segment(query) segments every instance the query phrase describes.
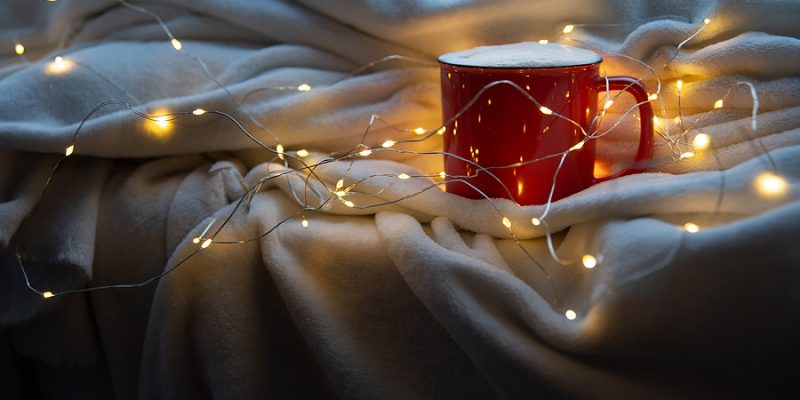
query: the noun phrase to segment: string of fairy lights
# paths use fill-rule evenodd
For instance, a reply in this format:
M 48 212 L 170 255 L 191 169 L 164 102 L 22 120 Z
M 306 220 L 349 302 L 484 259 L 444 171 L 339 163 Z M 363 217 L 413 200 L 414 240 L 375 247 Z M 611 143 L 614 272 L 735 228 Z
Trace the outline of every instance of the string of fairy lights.
M 262 87 L 251 90 L 239 99 L 211 73 L 203 60 L 189 53 L 159 16 L 146 8 L 121 0 L 117 0 L 122 6 L 149 15 L 159 24 L 174 49 L 198 64 L 206 76 L 228 95 L 235 107 L 234 112 L 240 112 L 275 143 L 271 146 L 259 139 L 229 113 L 219 110 L 208 110 L 199 107 L 191 111 L 146 113 L 125 101 L 111 100 L 100 103 L 83 118 L 74 132 L 62 155 L 56 162 L 42 188 L 43 195 L 60 166 L 75 153 L 81 129 L 94 114 L 107 107 L 122 107 L 163 129 L 168 129 L 172 121 L 182 118 L 202 118 L 207 115 L 216 115 L 224 118 L 257 146 L 273 155 L 269 165 L 279 164 L 282 168 L 270 171 L 249 187 L 243 180 L 244 193 L 225 216 L 212 218 L 200 234 L 192 240 L 196 247 L 185 256 L 155 275 L 141 282 L 88 287 L 56 291 L 39 289 L 30 282 L 20 249 L 16 248 L 16 258 L 27 288 L 45 299 L 71 294 L 118 288 L 133 288 L 148 285 L 175 271 L 188 260 L 212 245 L 231 245 L 248 243 L 262 239 L 286 223 L 299 218 L 302 228 L 310 228 L 308 213 L 329 212 L 334 205 L 355 209 L 372 209 L 398 203 L 432 189 L 442 188 L 447 182 L 462 182 L 474 190 L 491 205 L 514 243 L 545 275 L 556 295 L 552 305 L 561 309 L 568 320 L 578 319 L 578 312 L 571 308 L 561 306 L 559 291 L 550 275 L 522 244 L 512 228 L 521 223 L 526 223 L 543 230 L 550 256 L 561 265 L 581 265 L 587 269 L 597 268 L 602 262 L 602 255 L 585 253 L 577 259 L 563 259 L 556 252 L 548 218 L 560 170 L 568 154 L 581 149 L 588 141 L 600 138 L 616 129 L 622 121 L 643 103 L 657 102 L 660 116 L 653 117 L 656 134 L 665 142 L 677 163 L 709 149 L 717 164 L 720 178 L 719 192 L 714 212 L 718 214 L 725 190 L 724 166 L 713 148 L 711 136 L 695 129 L 705 116 L 686 127 L 681 109 L 684 81 L 676 80 L 677 115 L 671 120 L 679 130 L 677 134 L 671 133 L 662 91 L 662 83 L 657 70 L 645 62 L 620 53 L 601 52 L 629 60 L 644 66 L 656 84 L 656 90 L 648 95 L 648 100 L 631 106 L 607 129 L 599 131 L 600 123 L 621 92 L 613 96 L 607 88 L 603 106 L 587 128 L 542 104 L 516 83 L 507 80 L 491 82 L 479 90 L 463 108 L 440 126 L 430 129 L 422 127 L 408 128 L 398 127 L 372 112 L 357 145 L 345 150 L 322 156 L 307 149 L 287 150 L 274 133 L 241 108 L 252 94 L 267 91 L 308 92 L 314 90 L 310 84 L 302 82 L 296 85 Z M 561 152 L 508 165 L 485 167 L 472 160 L 445 151 L 414 151 L 398 148 L 401 144 L 421 142 L 440 137 L 453 122 L 480 100 L 487 90 L 504 84 L 515 89 L 543 114 L 564 120 L 577 127 L 584 136 L 583 140 Z M 491 170 L 520 167 L 555 157 L 560 158 L 543 211 L 526 222 L 519 222 L 505 215 L 495 201 L 472 184 L 469 180 L 480 174 L 486 174 L 502 185 L 512 199 L 510 191 Z M 253 237 L 234 240 L 221 240 L 218 236 L 241 208 L 248 212 L 254 197 L 268 181 L 293 175 L 303 179 L 302 196 L 298 194 L 288 178 L 289 192 L 300 206 L 298 210 L 284 217 L 265 231 Z M 351 179 L 351 172 L 356 160 L 370 157 L 383 152 L 456 158 L 475 167 L 475 173 L 467 175 L 450 175 L 443 172 L 426 174 L 390 173 L 372 174 L 355 180 Z M 378 178 L 411 179 L 428 182 L 416 191 L 388 200 L 359 204 L 354 201 L 354 194 L 370 194 L 358 191 L 361 185 Z M 753 183 L 762 196 L 775 197 L 785 193 L 787 184 L 760 138 L 747 133 L 748 139 L 769 161 L 770 169 L 758 175 Z M 324 85 L 332 85 L 386 63 L 407 62 L 438 68 L 437 62 L 398 55 L 390 55 L 361 66 Z M 44 67 L 47 74 L 57 76 L 67 73 L 77 66 L 84 67 L 113 85 L 112 81 L 92 68 L 64 55 L 57 55 Z M 370 131 L 378 122 L 406 138 L 388 139 L 377 145 L 368 144 Z M 347 162 L 345 172 L 334 182 L 324 180 L 317 172 L 317 168 L 337 162 Z M 702 32 L 712 21 L 706 17 L 695 31 L 677 45 L 674 53 L 659 69 L 665 68 L 676 58 L 683 47 Z M 748 87 L 753 100 L 751 129 L 756 132 L 759 102 L 755 88 L 750 82 L 736 82 Z M 590 25 L 567 24 L 561 31 L 560 42 L 581 42 L 569 36 L 577 27 Z M 661 263 L 645 271 L 649 274 L 668 264 L 679 248 L 679 243 Z M 12 50 L 27 64 L 25 45 L 16 39 Z M 687 220 L 681 229 L 689 235 L 702 230 L 697 223 Z M 722 109 L 731 89 L 711 105 L 712 110 Z M 546 38 L 539 43 L 550 43 Z

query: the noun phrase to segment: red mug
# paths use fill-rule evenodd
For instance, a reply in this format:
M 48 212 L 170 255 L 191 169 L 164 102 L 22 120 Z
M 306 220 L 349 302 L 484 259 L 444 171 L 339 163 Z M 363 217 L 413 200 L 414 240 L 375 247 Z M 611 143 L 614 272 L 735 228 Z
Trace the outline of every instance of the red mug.
M 635 78 L 622 76 L 601 77 L 599 73 L 600 55 L 588 50 L 554 44 L 518 43 L 509 45 L 479 47 L 471 50 L 446 54 L 440 57 L 443 119 L 446 127 L 444 138 L 446 191 L 470 198 L 484 198 L 480 192 L 491 198 L 509 198 L 522 205 L 547 203 L 554 180 L 553 201 L 569 196 L 602 181 L 641 171 L 641 165 L 653 155 L 653 113 L 646 90 Z M 584 141 L 588 135 L 595 134 L 599 92 L 606 92 L 607 82 L 609 90 L 625 90 L 636 98 L 641 124 L 641 136 L 634 167 L 603 178 L 594 177 L 596 140 L 587 140 L 579 149 L 570 151 L 559 168 L 561 153 Z M 529 100 L 522 92 L 532 96 L 544 109 Z M 574 122 L 559 118 L 556 114 L 562 115 Z M 472 105 L 468 104 L 484 89 Z M 516 86 L 499 81 L 512 81 Z

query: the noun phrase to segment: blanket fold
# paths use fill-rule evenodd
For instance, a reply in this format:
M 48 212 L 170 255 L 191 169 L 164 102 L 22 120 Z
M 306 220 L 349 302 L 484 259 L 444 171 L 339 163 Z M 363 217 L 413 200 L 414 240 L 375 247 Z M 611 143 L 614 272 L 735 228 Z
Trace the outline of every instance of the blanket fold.
M 757 397 L 797 393 L 800 273 L 795 239 L 800 233 L 800 44 L 796 1 L 762 2 L 494 1 L 192 1 L 163 0 L 142 2 L 62 0 L 54 3 L 11 1 L 0 15 L 0 235 L 0 364 L 14 376 L 36 377 L 8 387 L 6 398 L 23 398 L 26 384 L 78 389 L 66 376 L 93 376 L 83 389 L 99 398 L 142 399 L 295 397 L 332 398 L 662 398 Z M 548 205 L 521 207 L 508 200 L 470 200 L 440 191 L 442 163 L 440 136 L 380 149 L 385 140 L 418 139 L 414 128 L 437 129 L 441 123 L 437 55 L 478 45 L 542 40 L 593 49 L 603 55 L 602 74 L 637 76 L 655 97 L 657 138 L 654 157 L 644 173 L 607 181 Z M 633 101 L 621 93 L 599 127 L 613 130 L 598 140 L 598 169 L 612 173 L 630 164 L 638 142 L 638 113 L 623 114 Z M 287 152 L 308 151 L 304 163 L 317 163 L 362 144 L 376 147 L 370 156 L 322 163 L 312 172 L 274 152 L 279 143 Z M 32 287 L 52 292 L 119 284 L 135 286 L 46 299 L 28 289 L 16 256 L 17 248 Z M 708 134 L 711 146 L 685 158 L 694 136 Z M 341 179 L 353 208 L 331 193 Z M 579 260 L 588 253 L 598 262 L 586 269 Z M 71 144 L 74 151 L 44 183 Z M 26 45 L 23 55 L 12 54 L 17 43 Z M 392 54 L 407 57 L 369 64 Z M 546 213 L 545 225 L 530 223 Z M 502 219 L 509 218 L 514 241 Z M 159 115 L 181 113 L 162 122 Z

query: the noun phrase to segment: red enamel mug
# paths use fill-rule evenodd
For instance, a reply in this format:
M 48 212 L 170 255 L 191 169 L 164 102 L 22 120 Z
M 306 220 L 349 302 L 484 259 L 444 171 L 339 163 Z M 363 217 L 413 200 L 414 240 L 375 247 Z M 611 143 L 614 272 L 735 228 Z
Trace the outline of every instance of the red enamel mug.
M 553 188 L 553 201 L 569 196 L 602 181 L 641 171 L 641 166 L 653 156 L 653 113 L 646 90 L 635 78 L 622 76 L 601 77 L 599 73 L 600 55 L 588 50 L 555 44 L 517 43 L 508 45 L 479 47 L 470 50 L 446 54 L 440 57 L 443 118 L 446 126 L 444 137 L 446 188 L 448 192 L 471 198 L 484 198 L 481 192 L 491 198 L 509 198 L 522 205 L 545 204 Z M 603 178 L 594 177 L 597 138 L 585 141 L 588 135 L 597 135 L 598 95 L 607 89 L 612 91 L 624 90 L 633 95 L 637 103 L 641 125 L 641 136 L 633 167 Z M 574 146 L 579 148 L 568 153 L 562 163 L 560 154 Z M 533 97 L 540 105 L 533 103 L 524 93 Z

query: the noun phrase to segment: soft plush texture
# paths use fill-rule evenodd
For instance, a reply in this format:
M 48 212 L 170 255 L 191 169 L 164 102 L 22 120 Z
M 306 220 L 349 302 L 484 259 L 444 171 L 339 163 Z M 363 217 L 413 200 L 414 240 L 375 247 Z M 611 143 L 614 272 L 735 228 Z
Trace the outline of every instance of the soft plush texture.
M 162 18 L 184 47 L 177 53 L 155 19 L 112 0 L 40 2 L 6 1 L 0 14 L 0 247 L 0 398 L 142 398 L 146 399 L 302 397 L 377 398 L 724 398 L 798 394 L 800 315 L 800 202 L 800 47 L 797 2 L 457 1 L 165 1 L 138 3 Z M 258 138 L 272 146 L 274 134 L 288 150 L 309 149 L 311 161 L 358 144 L 372 113 L 397 126 L 434 128 L 441 124 L 437 66 L 395 59 L 351 77 L 349 71 L 393 53 L 433 62 L 438 54 L 483 45 L 543 39 L 595 49 L 604 56 L 603 72 L 642 77 L 652 93 L 657 85 L 644 67 L 618 53 L 648 62 L 659 70 L 666 123 L 675 135 L 676 79 L 684 80 L 681 100 L 684 123 L 712 136 L 712 148 L 679 162 L 661 139 L 646 173 L 608 181 L 552 204 L 547 219 L 558 255 L 567 261 L 595 253 L 600 263 L 593 269 L 556 263 L 548 252 L 544 228 L 529 223 L 545 206 L 520 207 L 507 200 L 468 200 L 433 189 L 398 203 L 374 208 L 349 208 L 337 203 L 317 213 L 306 212 L 307 229 L 296 215 L 264 238 L 244 245 L 212 244 L 166 277 L 142 288 L 107 290 L 46 300 L 27 290 L 14 254 L 19 247 L 33 286 L 54 292 L 91 286 L 140 282 L 163 271 L 198 249 L 192 240 L 212 221 L 226 219 L 248 187 L 284 166 L 219 115 L 183 116 L 165 132 L 121 106 L 104 107 L 82 127 L 74 152 L 61 166 L 44 195 L 43 184 L 84 116 L 105 100 L 125 101 L 144 112 L 220 110 L 231 114 Z M 238 211 L 217 239 L 238 240 L 256 237 L 299 209 L 304 179 L 288 174 L 265 184 L 247 209 Z M 383 152 L 355 162 L 345 179 L 348 184 L 375 173 L 438 174 L 442 156 Z M 366 181 L 351 198 L 358 205 L 378 204 L 430 187 L 430 180 L 381 177 Z M 624 166 L 636 149 L 638 122 L 631 115 L 598 144 L 599 156 L 611 170 Z M 753 180 L 774 165 L 789 185 L 783 196 L 759 195 Z M 316 173 L 331 186 L 348 171 L 347 162 L 321 166 Z M 374 146 L 400 135 L 378 122 L 366 140 Z M 397 149 L 438 152 L 442 145 L 436 138 Z M 603 126 L 610 127 L 631 102 L 622 94 Z M 712 22 L 670 61 L 678 43 L 699 29 L 707 16 Z M 313 90 L 248 92 L 263 86 L 298 86 L 306 82 Z M 55 75 L 47 65 L 59 54 L 73 67 Z M 211 81 L 194 57 L 201 60 L 230 94 Z M 501 223 L 501 213 L 510 219 L 519 247 Z M 759 100 L 755 121 L 750 87 L 739 82 L 752 83 Z M 689 220 L 703 227 L 693 235 L 680 229 Z M 17 40 L 26 46 L 24 59 L 12 53 Z M 568 36 L 559 33 L 566 22 L 577 26 Z M 575 321 L 563 317 L 566 309 L 576 310 Z M 725 97 L 724 108 L 713 110 L 714 101 Z

